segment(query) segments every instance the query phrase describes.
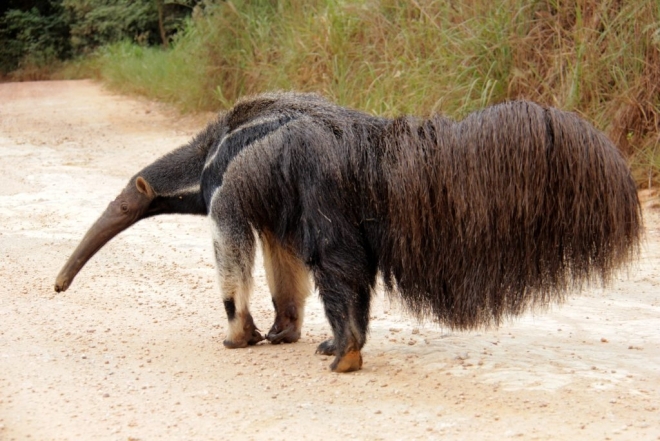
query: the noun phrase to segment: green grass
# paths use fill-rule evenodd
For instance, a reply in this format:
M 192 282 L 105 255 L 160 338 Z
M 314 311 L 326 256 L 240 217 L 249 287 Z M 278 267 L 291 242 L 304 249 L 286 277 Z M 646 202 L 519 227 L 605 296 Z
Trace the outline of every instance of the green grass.
M 175 104 L 185 111 L 214 110 L 228 107 L 240 96 L 272 90 L 290 89 L 318 92 L 341 104 L 383 115 L 442 113 L 459 118 L 476 109 L 508 99 L 524 98 L 578 112 L 606 132 L 632 160 L 641 183 L 651 170 L 653 180 L 658 180 L 658 134 L 660 130 L 660 3 L 654 0 L 632 2 L 581 0 L 505 0 L 497 3 L 489 0 L 436 1 L 428 0 L 316 0 L 306 1 L 236 0 L 213 3 L 190 21 L 168 50 L 141 47 L 131 43 L 119 43 L 103 49 L 91 63 L 102 79 L 123 92 L 136 93 Z

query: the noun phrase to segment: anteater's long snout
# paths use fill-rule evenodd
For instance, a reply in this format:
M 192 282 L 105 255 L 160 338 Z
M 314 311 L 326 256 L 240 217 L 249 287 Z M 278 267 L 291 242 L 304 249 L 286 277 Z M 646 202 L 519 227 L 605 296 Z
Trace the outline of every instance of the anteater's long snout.
M 70 275 L 71 272 L 72 271 L 64 267 L 57 276 L 54 288 L 57 293 L 65 291 L 69 287 L 70 283 L 75 275 Z
M 130 183 L 114 201 L 110 203 L 105 211 L 101 216 L 90 228 L 57 276 L 54 288 L 56 292 L 66 291 L 78 273 L 91 258 L 108 242 L 114 237 L 144 217 L 154 196 L 153 191 L 143 178 L 139 177 L 134 182 Z
M 111 214 L 112 205 L 106 211 L 92 226 L 85 235 L 80 243 L 61 270 L 57 276 L 54 288 L 56 292 L 61 292 L 66 290 L 71 284 L 74 278 L 87 262 L 110 240 L 133 223 L 126 219 L 117 218 Z

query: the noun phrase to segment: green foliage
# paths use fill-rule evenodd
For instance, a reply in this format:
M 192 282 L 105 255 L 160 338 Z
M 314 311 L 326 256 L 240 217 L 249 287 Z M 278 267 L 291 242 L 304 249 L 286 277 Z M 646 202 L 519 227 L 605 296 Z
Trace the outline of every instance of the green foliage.
M 158 20 L 155 2 L 151 0 L 134 1 L 130 0 L 64 0 L 63 4 L 70 15 L 71 43 L 76 52 L 81 53 L 89 52 L 102 45 L 126 39 L 130 39 L 142 43 L 158 43 L 159 39 L 158 28 Z
M 123 41 L 104 47 L 98 54 L 95 64 L 101 64 L 101 75 L 110 85 L 123 90 L 156 98 L 163 101 L 177 103 L 183 111 L 192 111 L 208 108 L 213 104 L 217 106 L 217 101 L 213 99 L 212 90 L 203 90 L 206 84 L 205 71 L 198 66 L 195 54 L 178 51 L 168 52 L 161 48 L 147 47 L 136 45 L 127 41 Z M 162 62 L 166 57 L 168 62 Z
M 186 17 L 190 15 L 194 6 L 202 0 L 3 0 L 0 10 L 0 75 L 11 73 L 11 77 L 17 79 L 39 79 L 53 75 L 52 67 L 60 67 L 60 61 L 76 56 L 89 54 L 102 46 L 124 40 L 129 40 L 141 45 L 167 45 L 170 38 L 177 33 Z
M 442 113 L 459 118 L 476 109 L 505 100 L 523 98 L 578 112 L 604 130 L 631 159 L 642 182 L 650 171 L 654 180 L 658 177 L 660 118 L 660 3 L 656 0 L 506 0 L 495 2 L 488 0 L 278 0 L 188 0 L 183 13 L 171 9 L 184 2 L 172 0 L 51 0 L 66 6 L 72 37 L 69 43 L 76 52 L 85 53 L 101 45 L 89 63 L 101 78 L 122 91 L 138 93 L 177 104 L 184 110 L 213 110 L 228 106 L 241 96 L 276 89 L 314 90 L 341 104 L 383 115 Z M 161 47 L 160 33 L 172 40 L 169 49 Z M 33 33 L 23 39 L 41 47 Z M 17 51 L 12 45 L 4 45 L 0 34 L 0 49 Z M 22 16 L 14 23 L 30 22 Z M 73 71 L 86 69 L 78 64 Z
M 48 66 L 60 59 L 68 57 L 71 49 L 68 43 L 68 29 L 58 4 L 54 2 L 45 3 L 44 7 L 52 9 L 57 13 L 49 14 L 43 14 L 36 6 L 24 11 L 19 9 L 6 9 L 0 19 L 0 74 L 6 74 L 14 70 Z
M 63 6 L 68 12 L 71 31 L 71 43 L 76 53 L 89 53 L 103 45 L 115 43 L 124 40 L 129 40 L 141 45 L 167 45 L 169 38 L 178 32 L 185 17 L 189 16 L 197 0 L 184 0 L 180 1 L 166 0 L 63 0 Z
M 240 96 L 276 89 L 315 90 L 342 104 L 384 115 L 441 112 L 457 118 L 486 105 L 510 99 L 524 98 L 579 112 L 607 132 L 641 169 L 645 168 L 657 173 L 657 149 L 660 126 L 660 4 L 655 0 L 624 2 L 617 0 L 508 0 L 497 2 L 486 0 L 443 1 L 437 0 L 314 0 L 306 1 L 237 0 L 208 2 L 193 15 L 168 51 L 149 49 L 132 58 L 121 55 L 131 51 L 124 45 L 103 53 L 100 60 L 102 78 L 126 91 L 135 91 L 177 104 L 183 108 L 208 110 L 226 107 Z

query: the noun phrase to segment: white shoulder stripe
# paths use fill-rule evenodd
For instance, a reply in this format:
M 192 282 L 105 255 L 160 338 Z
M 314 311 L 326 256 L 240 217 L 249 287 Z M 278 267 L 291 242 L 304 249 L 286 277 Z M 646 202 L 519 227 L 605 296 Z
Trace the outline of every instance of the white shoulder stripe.
M 220 141 L 216 144 L 214 148 L 213 153 L 208 156 L 205 162 L 203 170 L 207 169 L 210 165 L 212 163 L 213 163 L 218 153 L 221 149 L 222 145 L 228 137 L 228 135 L 224 135 Z
M 184 196 L 201 192 L 201 187 L 199 183 L 193 184 L 186 187 L 159 194 L 158 196 L 165 197 L 171 197 Z
M 260 125 L 279 121 L 284 116 L 282 115 L 271 116 L 266 117 L 262 117 L 252 120 L 247 123 L 240 126 L 230 133 L 224 136 L 215 148 L 212 154 L 211 153 L 205 162 L 204 170 L 208 168 L 213 163 L 214 163 L 217 156 L 222 149 L 223 144 L 234 136 L 244 131 Z M 266 137 L 267 138 L 284 127 L 287 126 L 290 121 L 286 122 L 288 123 L 283 124 Z

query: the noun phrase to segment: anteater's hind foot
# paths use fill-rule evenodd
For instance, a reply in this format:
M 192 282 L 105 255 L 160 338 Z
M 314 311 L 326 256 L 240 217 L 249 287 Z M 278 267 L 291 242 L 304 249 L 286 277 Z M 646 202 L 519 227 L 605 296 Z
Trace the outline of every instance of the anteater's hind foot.
M 356 371 L 361 369 L 362 365 L 362 358 L 360 350 L 354 349 L 348 351 L 342 355 L 338 353 L 337 348 L 333 338 L 320 343 L 316 350 L 316 354 L 327 355 L 337 355 L 330 366 L 332 371 L 340 373 Z
M 362 358 L 360 350 L 352 350 L 341 356 L 337 355 L 330 367 L 333 372 L 341 373 L 350 372 L 356 371 L 361 369 L 362 365 Z
M 300 328 L 300 322 L 296 305 L 294 302 L 290 302 L 285 308 L 278 307 L 275 301 L 276 316 L 275 321 L 265 338 L 270 341 L 272 344 L 291 343 L 298 341 L 301 335 Z
M 329 255 L 325 256 L 329 271 L 322 268 L 315 270 L 314 274 L 321 298 L 323 302 L 326 315 L 333 331 L 333 338 L 322 343 L 318 347 L 316 352 L 325 355 L 336 355 L 330 366 L 331 371 L 340 373 L 356 371 L 362 368 L 363 359 L 360 351 L 366 341 L 366 336 L 368 327 L 371 290 L 374 284 L 377 268 L 366 259 L 362 261 L 356 257 L 368 255 L 365 251 L 360 253 Z M 351 248 L 351 239 L 355 242 L 356 250 L 360 250 L 360 245 L 359 233 L 352 237 L 350 235 L 342 237 L 342 244 L 336 248 L 342 250 Z M 350 262 L 350 270 L 339 272 L 334 269 L 346 267 L 346 262 Z
M 325 341 L 318 345 L 318 346 L 315 353 L 317 354 L 326 355 L 328 356 L 335 355 L 337 349 L 333 339 L 330 339 Z

